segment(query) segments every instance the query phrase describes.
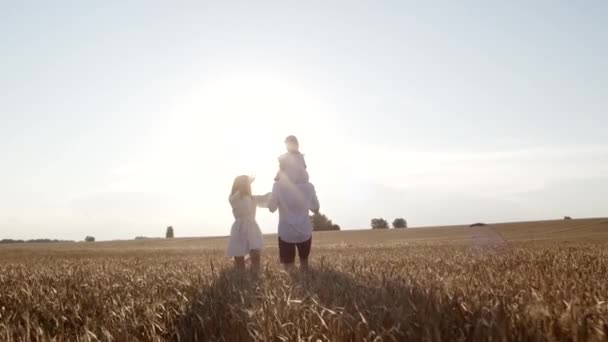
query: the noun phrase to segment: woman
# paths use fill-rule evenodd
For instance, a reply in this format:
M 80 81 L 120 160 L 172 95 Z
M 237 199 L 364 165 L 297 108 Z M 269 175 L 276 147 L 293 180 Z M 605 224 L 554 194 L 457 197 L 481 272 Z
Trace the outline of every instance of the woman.
M 229 200 L 235 220 L 232 226 L 227 248 L 227 256 L 234 257 L 235 263 L 235 267 L 241 269 L 245 269 L 245 256 L 249 254 L 252 264 L 252 268 L 257 269 L 260 264 L 261 252 L 263 248 L 263 240 L 261 231 L 255 219 L 257 205 L 261 207 L 266 206 L 270 194 L 262 196 L 252 196 L 251 185 L 255 178 L 243 175 L 235 178 Z

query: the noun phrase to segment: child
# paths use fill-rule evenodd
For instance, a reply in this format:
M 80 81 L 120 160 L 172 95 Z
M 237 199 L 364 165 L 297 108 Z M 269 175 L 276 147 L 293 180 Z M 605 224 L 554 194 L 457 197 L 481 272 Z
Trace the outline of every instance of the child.
M 235 178 L 229 200 L 232 208 L 235 221 L 231 229 L 231 233 L 227 248 L 227 256 L 234 257 L 236 268 L 245 269 L 245 256 L 249 253 L 253 268 L 259 269 L 261 253 L 263 246 L 262 234 L 255 218 L 257 205 L 261 207 L 266 206 L 271 193 L 263 196 L 252 196 L 251 189 L 251 184 L 255 178 L 243 175 Z
M 309 175 L 306 169 L 307 169 L 306 163 L 304 159 L 304 155 L 299 151 L 299 143 L 296 137 L 290 134 L 285 140 L 287 152 L 279 157 L 279 170 L 275 178 L 275 182 L 281 179 L 289 179 L 293 184 L 309 183 Z

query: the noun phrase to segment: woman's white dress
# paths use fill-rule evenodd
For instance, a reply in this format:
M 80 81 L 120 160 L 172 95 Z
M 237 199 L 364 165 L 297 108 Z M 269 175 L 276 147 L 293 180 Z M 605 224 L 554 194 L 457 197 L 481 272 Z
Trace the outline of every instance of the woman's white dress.
M 231 257 L 244 256 L 250 253 L 251 250 L 262 250 L 263 246 L 263 239 L 261 231 L 255 219 L 257 205 L 261 207 L 267 206 L 268 196 L 241 196 L 238 192 L 228 198 L 233 209 L 233 213 L 235 221 L 232 227 L 227 249 L 227 256 Z

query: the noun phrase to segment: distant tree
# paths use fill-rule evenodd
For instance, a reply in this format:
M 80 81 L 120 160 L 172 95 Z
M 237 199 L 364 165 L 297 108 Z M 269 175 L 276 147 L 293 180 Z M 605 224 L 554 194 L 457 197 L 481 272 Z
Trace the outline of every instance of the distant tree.
M 57 242 L 55 241 L 57 240 L 53 241 L 49 239 L 31 239 L 26 241 L 26 242 L 31 243 L 42 243 L 53 242 Z
M 0 243 L 56 243 L 75 242 L 71 240 L 64 240 L 50 239 L 46 238 L 48 239 L 32 239 L 24 241 L 25 240 L 20 240 L 6 239 L 0 240 Z
M 319 213 L 314 213 L 316 214 L 310 216 L 310 219 L 313 226 L 313 231 L 327 231 L 340 230 L 340 226 L 335 224 L 329 219 L 328 219 L 326 215 Z
M 174 230 L 172 226 L 168 226 L 166 230 L 166 238 L 174 238 Z
M 569 216 L 566 216 L 565 215 L 564 220 L 570 220 L 573 219 Z
M 375 218 L 371 220 L 371 225 L 372 229 L 387 229 L 389 228 L 389 224 L 388 223 L 385 219 L 381 218 Z
M 86 242 L 95 242 L 95 237 L 91 236 L 86 236 L 85 239 Z
M 392 226 L 393 224 L 393 228 L 407 228 L 407 221 L 403 218 L 397 218 L 393 221 Z
M 24 243 L 24 241 L 22 240 L 4 239 L 2 239 L 1 241 L 0 239 L 0 243 L 5 244 L 22 243 Z
M 55 239 L 31 239 L 26 241 L 26 242 L 31 243 L 52 243 L 65 242 L 69 242 L 67 241 L 63 241 Z

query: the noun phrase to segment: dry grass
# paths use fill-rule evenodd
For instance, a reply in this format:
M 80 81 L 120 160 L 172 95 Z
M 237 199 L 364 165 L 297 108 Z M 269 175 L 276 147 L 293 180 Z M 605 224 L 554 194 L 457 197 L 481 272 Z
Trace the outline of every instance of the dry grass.
M 370 245 L 362 238 L 349 236 L 363 233 L 321 234 L 315 236 L 313 270 L 308 273 L 284 273 L 275 262 L 276 250 L 271 247 L 265 253 L 265 268 L 258 274 L 234 272 L 222 252 L 209 248 L 195 248 L 192 240 L 153 243 L 74 245 L 0 248 L 0 340 L 116 340 L 197 340 L 258 341 L 275 340 L 390 341 L 413 340 L 473 340 L 604 341 L 608 339 L 608 253 L 605 243 L 587 243 L 585 235 L 597 240 L 608 228 L 601 229 L 601 221 L 571 222 L 586 234 L 578 234 L 582 242 L 572 241 L 568 226 L 540 224 L 541 228 L 526 228 L 558 239 L 540 238 L 525 243 L 523 233 L 509 225 L 495 227 L 502 234 L 518 242 L 499 243 L 493 231 L 464 231 L 472 237 L 446 242 L 437 232 L 429 239 L 411 238 L 394 243 L 395 234 L 429 234 L 425 232 L 366 232 L 368 239 L 387 243 Z

